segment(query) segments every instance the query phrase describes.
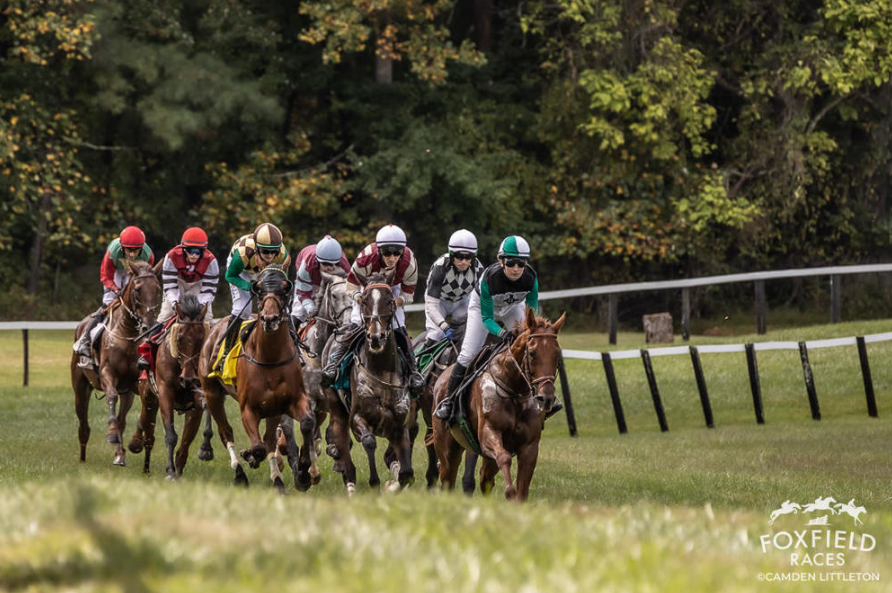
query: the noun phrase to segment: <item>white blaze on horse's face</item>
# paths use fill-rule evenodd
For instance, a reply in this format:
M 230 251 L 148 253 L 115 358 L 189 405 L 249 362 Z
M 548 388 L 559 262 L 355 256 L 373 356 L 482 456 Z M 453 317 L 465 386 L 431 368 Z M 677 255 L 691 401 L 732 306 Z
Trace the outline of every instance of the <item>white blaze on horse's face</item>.
M 268 294 L 263 297 L 261 305 L 260 318 L 262 328 L 265 333 L 275 333 L 278 329 L 282 318 L 281 314 L 282 306 L 278 296 L 274 294 Z M 271 300 L 274 305 L 269 305 Z
M 377 354 L 383 351 L 389 337 L 392 314 L 392 309 L 385 307 L 383 297 L 383 291 L 380 289 L 375 289 L 363 298 L 363 307 L 370 309 L 370 313 L 366 315 L 366 336 L 368 340 L 370 353 Z

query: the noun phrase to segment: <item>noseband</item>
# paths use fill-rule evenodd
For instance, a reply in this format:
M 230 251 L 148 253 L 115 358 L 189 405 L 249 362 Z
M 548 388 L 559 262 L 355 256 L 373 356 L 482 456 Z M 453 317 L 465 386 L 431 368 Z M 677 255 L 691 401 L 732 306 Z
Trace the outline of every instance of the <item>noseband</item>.
M 140 308 L 146 308 L 144 304 L 140 301 L 138 294 L 134 294 L 135 290 L 135 281 L 139 279 L 148 278 L 158 278 L 152 273 L 143 273 L 132 277 L 131 277 L 128 283 L 130 297 L 133 302 L 132 307 L 137 310 Z M 141 323 L 141 316 L 135 311 L 128 307 L 123 294 L 117 298 L 124 309 L 134 321 Z
M 364 288 L 362 296 L 362 305 L 364 306 L 366 302 L 366 297 L 371 294 L 370 289 L 381 289 L 386 290 L 392 295 L 392 288 L 390 285 L 383 283 L 377 283 L 373 284 L 369 284 Z M 363 314 L 363 317 L 366 322 L 366 329 L 370 323 L 378 321 L 383 317 L 380 314 L 368 315 Z M 390 300 L 390 311 L 384 315 L 391 320 L 396 309 L 394 300 Z M 392 323 L 389 322 L 385 324 L 385 336 L 389 336 L 392 329 Z
M 550 384 L 554 387 L 556 375 L 546 375 L 530 380 L 532 373 L 530 366 L 530 360 L 529 349 L 530 341 L 535 338 L 549 338 L 557 340 L 557 335 L 548 333 L 535 333 L 528 336 L 527 341 L 524 347 L 524 355 L 522 365 L 518 364 L 514 356 L 509 353 L 509 357 L 520 373 L 521 378 L 523 378 L 529 389 L 528 397 L 534 397 L 538 387 L 545 384 Z

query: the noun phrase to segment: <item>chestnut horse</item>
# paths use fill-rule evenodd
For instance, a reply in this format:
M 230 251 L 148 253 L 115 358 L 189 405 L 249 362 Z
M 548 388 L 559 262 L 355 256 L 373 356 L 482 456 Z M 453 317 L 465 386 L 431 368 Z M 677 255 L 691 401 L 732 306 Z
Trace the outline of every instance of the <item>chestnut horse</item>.
M 539 443 L 546 413 L 555 401 L 555 379 L 561 351 L 557 336 L 565 320 L 564 314 L 553 324 L 542 318 L 537 318 L 532 309 L 527 309 L 525 323 L 518 329 L 519 335 L 511 346 L 494 356 L 482 371 L 470 383 L 467 421 L 484 457 L 480 473 L 480 490 L 488 494 L 493 487 L 496 473 L 501 470 L 505 483 L 505 498 L 524 501 L 528 498 L 529 488 L 538 458 Z M 471 448 L 456 424 L 452 428 L 444 421 L 434 418 L 434 444 L 439 462 L 441 486 L 454 488 L 462 448 Z M 438 379 L 434 389 L 435 404 L 443 399 L 453 367 L 449 367 Z M 516 488 L 511 477 L 511 460 L 516 455 L 518 459 Z
M 375 460 L 376 435 L 388 439 L 392 458 L 386 460 L 395 480 L 386 484 L 388 490 L 397 490 L 412 483 L 414 479 L 411 462 L 411 447 L 406 421 L 409 408 L 409 394 L 397 348 L 393 325 L 393 318 L 396 308 L 389 277 L 379 274 L 372 274 L 363 290 L 360 305 L 364 321 L 364 342 L 355 354 L 351 372 L 349 392 L 326 388 L 329 404 L 332 442 L 328 452 L 335 458 L 335 471 L 341 472 L 349 496 L 355 492 L 356 472 L 350 453 L 350 431 L 361 442 L 368 456 L 370 471 L 369 485 L 376 486 L 380 483 Z M 322 358 L 327 358 L 331 343 Z
M 166 474 L 167 479 L 175 479 L 182 475 L 188 456 L 189 447 L 199 429 L 204 408 L 198 375 L 198 362 L 207 327 L 204 321 L 207 305 L 202 306 L 194 295 L 188 294 L 175 307 L 176 321 L 170 328 L 157 353 L 154 374 L 149 381 L 143 381 L 140 390 L 143 405 L 139 425 L 144 430 L 143 442 L 145 449 L 144 473 L 149 473 L 151 454 L 155 440 L 154 436 L 157 413 L 160 407 L 168 455 Z M 178 437 L 174 424 L 174 411 L 186 414 L 181 445 L 174 460 L 174 452 Z M 135 453 L 139 452 L 132 439 L 130 450 Z
M 270 466 L 270 477 L 279 492 L 284 492 L 284 484 L 278 464 L 275 429 L 281 424 L 296 488 L 303 491 L 318 482 L 320 477 L 313 445 L 315 421 L 303 381 L 300 356 L 290 331 L 289 308 L 293 294 L 293 285 L 280 265 L 269 265 L 261 274 L 251 291 L 258 302 L 258 325 L 244 341 L 236 369 L 236 389 L 225 386 L 216 379 L 207 378 L 215 360 L 219 340 L 225 332 L 228 318 L 224 318 L 214 327 L 203 348 L 199 369 L 208 407 L 217 424 L 220 436 L 230 455 L 231 466 L 236 472 L 235 483 L 248 484 L 247 478 L 235 453 L 232 429 L 225 414 L 224 401 L 227 392 L 238 399 L 244 428 L 251 443 L 240 455 L 255 469 L 267 458 Z M 294 437 L 294 419 L 299 421 L 303 440 L 299 452 Z M 263 440 L 259 437 L 259 421 L 264 418 L 268 419 Z
M 79 356 L 73 352 L 70 365 L 71 381 L 75 396 L 75 409 L 79 422 L 80 462 L 86 462 L 86 447 L 91 433 L 88 414 L 91 395 L 94 389 L 105 393 L 109 410 L 107 442 L 115 446 L 114 465 L 126 466 L 122 435 L 126 425 L 126 415 L 132 405 L 138 387 L 137 348 L 141 334 L 154 325 L 162 294 L 159 280 L 149 263 L 138 261 L 129 264 L 130 278 L 120 295 L 107 309 L 106 329 L 102 333 L 98 350 L 94 354 L 92 368 L 83 368 L 78 365 Z M 77 340 L 84 331 L 90 320 L 89 315 L 79 323 L 74 336 Z M 120 397 L 121 408 L 116 409 Z

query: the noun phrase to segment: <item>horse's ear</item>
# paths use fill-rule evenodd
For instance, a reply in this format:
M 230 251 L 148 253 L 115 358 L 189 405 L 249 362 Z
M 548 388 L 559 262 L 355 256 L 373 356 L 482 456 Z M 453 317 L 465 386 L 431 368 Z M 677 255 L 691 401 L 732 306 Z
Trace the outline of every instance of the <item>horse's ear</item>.
M 174 305 L 176 316 L 179 319 L 182 315 L 182 311 L 178 302 Z
M 207 302 L 202 308 L 199 315 L 199 318 L 203 320 L 206 316 L 207 310 L 209 305 Z
M 565 321 L 566 317 L 566 312 L 564 312 L 558 320 L 552 326 L 555 331 L 555 333 L 558 333 L 561 329 Z
M 130 274 L 134 276 L 138 275 L 138 272 L 134 261 L 127 261 L 128 271 L 129 270 Z
M 390 272 L 385 275 L 385 280 L 384 280 L 388 285 L 392 285 L 392 281 L 396 273 L 396 266 L 394 266 L 394 267 Z
M 526 309 L 526 324 L 527 328 L 531 329 L 535 329 L 537 326 L 536 312 L 532 308 L 528 307 Z
M 153 267 L 152 270 L 154 274 L 158 277 L 159 281 L 161 281 L 162 270 L 163 266 L 163 258 L 157 262 Z
M 527 340 L 530 334 L 530 329 L 525 329 L 513 342 L 511 346 L 511 350 L 512 354 L 515 358 L 519 357 L 526 346 Z

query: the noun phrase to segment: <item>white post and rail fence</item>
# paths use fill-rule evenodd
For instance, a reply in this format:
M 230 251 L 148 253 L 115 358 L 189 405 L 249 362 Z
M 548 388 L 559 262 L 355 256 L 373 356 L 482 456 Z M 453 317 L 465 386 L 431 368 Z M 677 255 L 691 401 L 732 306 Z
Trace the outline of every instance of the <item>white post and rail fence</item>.
M 650 360 L 652 356 L 683 355 L 690 356 L 707 428 L 714 428 L 714 423 L 707 385 L 700 360 L 700 354 L 742 352 L 746 355 L 756 421 L 761 425 L 765 421 L 756 355 L 757 351 L 791 349 L 800 352 L 806 394 L 814 421 L 821 419 L 818 397 L 808 357 L 809 348 L 857 346 L 860 361 L 868 414 L 872 417 L 879 416 L 871 377 L 866 344 L 892 340 L 891 333 L 801 342 L 771 342 L 739 344 L 669 347 L 613 352 L 601 352 L 563 349 L 563 359 L 600 360 L 604 369 L 619 432 L 623 435 L 628 431 L 611 361 L 628 358 L 642 358 L 659 426 L 664 432 L 669 430 L 657 382 Z M 540 301 L 588 296 L 608 296 L 608 331 L 610 344 L 616 344 L 619 294 L 681 289 L 682 333 L 685 342 L 690 338 L 690 290 L 697 287 L 734 283 L 753 283 L 757 334 L 765 334 L 767 330 L 767 309 L 765 295 L 765 282 L 804 277 L 828 277 L 830 284 L 830 320 L 833 324 L 842 320 L 841 276 L 892 272 L 892 264 L 839 266 L 783 270 L 664 281 L 621 284 L 541 292 L 539 296 Z M 14 321 L 0 323 L 0 330 L 21 330 L 23 339 L 24 359 L 23 386 L 29 386 L 29 330 L 74 330 L 79 322 Z M 562 359 L 559 370 L 560 380 L 570 434 L 576 437 L 577 429 L 568 380 Z M 423 311 L 423 304 L 411 304 L 406 307 L 407 312 Z

